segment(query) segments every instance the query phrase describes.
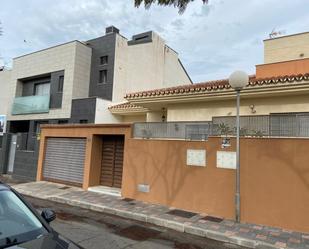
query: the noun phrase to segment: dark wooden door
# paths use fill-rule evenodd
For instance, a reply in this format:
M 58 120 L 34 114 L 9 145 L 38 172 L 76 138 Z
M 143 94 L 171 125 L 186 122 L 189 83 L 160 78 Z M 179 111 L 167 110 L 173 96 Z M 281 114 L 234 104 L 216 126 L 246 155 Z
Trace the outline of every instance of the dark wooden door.
M 121 188 L 122 179 L 123 165 L 124 143 L 124 136 L 103 136 L 102 156 L 101 175 L 101 185 L 106 186 L 112 187 Z

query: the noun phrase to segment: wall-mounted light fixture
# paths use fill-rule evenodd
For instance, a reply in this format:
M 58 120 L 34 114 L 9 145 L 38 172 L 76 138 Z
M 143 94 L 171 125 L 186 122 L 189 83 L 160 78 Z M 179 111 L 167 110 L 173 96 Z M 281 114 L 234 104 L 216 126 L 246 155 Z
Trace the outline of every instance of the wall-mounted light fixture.
M 166 122 L 166 109 L 164 108 L 162 108 L 162 117 L 161 115 L 162 122 Z
M 256 113 L 255 106 L 256 105 L 252 104 L 250 105 L 249 106 L 250 110 L 251 108 L 251 113 L 254 114 Z

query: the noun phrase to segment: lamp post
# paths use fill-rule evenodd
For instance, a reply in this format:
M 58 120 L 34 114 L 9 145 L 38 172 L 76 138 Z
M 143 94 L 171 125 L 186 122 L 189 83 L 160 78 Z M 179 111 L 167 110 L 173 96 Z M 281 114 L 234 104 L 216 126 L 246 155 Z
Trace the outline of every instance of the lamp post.
M 240 120 L 239 116 L 240 98 L 240 91 L 247 85 L 249 81 L 249 77 L 248 76 L 245 72 L 241 71 L 235 71 L 230 75 L 229 79 L 229 83 L 234 90 L 236 91 L 237 101 L 236 123 L 236 190 L 235 199 L 236 212 L 235 214 L 237 223 L 238 222 L 240 222 Z

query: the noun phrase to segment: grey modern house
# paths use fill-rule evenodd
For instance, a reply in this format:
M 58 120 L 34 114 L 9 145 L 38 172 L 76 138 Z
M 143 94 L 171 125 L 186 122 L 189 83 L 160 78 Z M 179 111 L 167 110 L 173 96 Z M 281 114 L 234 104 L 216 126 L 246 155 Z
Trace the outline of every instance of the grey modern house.
M 0 85 L 6 92 L 0 95 L 0 114 L 6 117 L 6 131 L 0 140 L 0 174 L 8 172 L 20 177 L 35 178 L 38 146 L 37 137 L 41 124 L 88 123 L 112 123 L 142 121 L 145 117 L 137 115 L 128 119 L 124 116 L 115 115 L 109 111 L 108 107 L 114 104 L 122 102 L 124 95 L 128 92 L 140 91 L 192 83 L 176 52 L 166 45 L 165 41 L 153 31 L 135 35 L 129 40 L 121 35 L 116 27 L 112 26 L 106 28 L 105 35 L 83 42 L 76 40 L 17 57 L 13 59 L 12 70 L 0 71 Z

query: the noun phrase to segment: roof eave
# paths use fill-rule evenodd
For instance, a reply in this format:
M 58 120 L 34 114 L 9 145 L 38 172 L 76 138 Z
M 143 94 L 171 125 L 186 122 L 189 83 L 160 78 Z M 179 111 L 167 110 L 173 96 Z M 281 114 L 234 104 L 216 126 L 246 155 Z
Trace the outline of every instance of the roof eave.
M 220 99 L 231 99 L 235 98 L 235 91 L 232 89 L 219 89 L 206 92 L 192 92 L 177 94 L 148 96 L 128 98 L 127 99 L 129 102 L 135 105 L 140 105 L 148 103 L 156 103 L 160 102 L 171 103 L 186 102 L 209 101 L 214 101 Z M 241 96 L 245 98 L 250 96 L 255 97 L 263 97 L 268 96 L 281 95 L 293 93 L 295 94 L 300 93 L 309 93 L 309 84 L 305 82 L 299 82 L 289 85 L 282 83 L 282 85 L 277 85 L 281 83 L 275 85 L 270 85 L 254 87 L 248 87 L 242 90 Z
M 147 113 L 148 109 L 146 108 L 131 108 L 133 109 L 127 108 L 112 108 L 108 110 L 113 114 L 120 115 L 133 115 L 131 114 L 138 115 L 142 115 Z

